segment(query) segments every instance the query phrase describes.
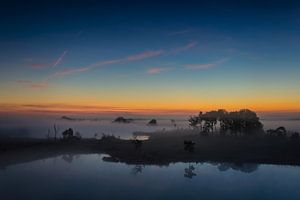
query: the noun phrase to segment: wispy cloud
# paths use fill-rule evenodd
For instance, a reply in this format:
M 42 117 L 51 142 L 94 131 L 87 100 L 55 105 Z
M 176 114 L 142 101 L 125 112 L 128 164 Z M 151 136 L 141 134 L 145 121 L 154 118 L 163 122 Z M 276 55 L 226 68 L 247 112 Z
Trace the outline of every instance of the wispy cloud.
M 61 71 L 56 72 L 51 76 L 56 77 L 61 77 L 69 75 L 76 73 L 85 72 L 97 67 L 101 67 L 102 66 L 115 64 L 122 63 L 137 61 L 146 59 L 151 57 L 155 57 L 163 54 L 165 52 L 162 50 L 157 50 L 153 51 L 145 51 L 141 53 L 128 56 L 124 58 L 108 60 L 100 61 L 83 67 L 70 69 L 66 69 Z
M 17 80 L 16 83 L 21 84 L 23 86 L 30 88 L 36 89 L 47 88 L 49 85 L 50 84 L 46 81 L 36 82 L 28 80 Z
M 55 67 L 59 65 L 63 60 L 65 56 L 68 52 L 66 49 L 60 56 L 60 57 L 55 60 L 54 62 L 50 63 L 37 62 L 31 58 L 28 58 L 24 60 L 26 61 L 28 66 L 33 69 L 43 69 L 51 67 Z
M 224 58 L 219 60 L 218 60 L 211 63 L 207 63 L 193 64 L 188 64 L 184 66 L 186 68 L 184 69 L 191 70 L 204 69 L 208 69 L 212 68 L 229 60 L 229 58 Z
M 48 64 L 40 63 L 31 63 L 30 66 L 31 68 L 36 69 L 43 69 L 49 67 L 49 65 Z
M 52 75 L 55 77 L 61 77 L 69 75 L 76 73 L 84 72 L 89 70 L 92 68 L 88 67 L 83 67 L 83 68 L 67 69 L 60 71 L 57 72 Z
M 24 60 L 26 63 L 26 65 L 33 69 L 43 69 L 49 67 L 49 64 L 44 63 L 40 62 L 37 62 L 35 61 L 31 58 L 27 58 Z
M 137 54 L 129 56 L 127 58 L 128 61 L 133 61 L 142 60 L 147 58 L 159 56 L 163 54 L 165 52 L 162 50 L 157 50 L 155 51 L 147 51 Z
M 189 50 L 197 46 L 198 42 L 194 41 L 193 41 L 191 42 L 190 42 L 187 44 L 183 46 L 175 48 L 176 49 L 171 50 L 171 53 L 177 53 Z
M 197 42 L 194 41 L 189 43 L 184 46 L 173 49 L 166 51 L 162 49 L 154 50 L 143 51 L 143 52 L 127 56 L 122 58 L 100 61 L 84 66 L 82 66 L 78 68 L 71 68 L 56 72 L 49 77 L 61 77 L 69 75 L 76 73 L 85 72 L 98 67 L 109 65 L 139 61 L 150 58 L 159 56 L 170 53 L 177 53 L 191 49 L 197 45 Z M 55 65 L 54 66 L 58 65 L 60 63 L 67 51 L 65 51 L 57 61 Z M 160 70 L 159 72 L 155 72 L 151 73 L 149 74 L 153 74 L 161 72 Z
M 182 30 L 171 32 L 168 34 L 169 36 L 178 35 L 186 34 L 191 32 L 193 30 L 189 29 L 184 29 L 186 30 Z
M 157 67 L 153 67 L 155 68 L 151 68 L 147 70 L 147 74 L 152 75 L 167 71 L 168 69 L 169 71 L 169 68 Z
M 16 82 L 19 84 L 28 84 L 32 83 L 32 81 L 26 80 L 17 80 Z
M 52 67 L 55 67 L 61 63 L 64 57 L 67 53 L 69 51 L 65 50 L 61 55 L 54 63 Z
M 208 69 L 213 67 L 217 64 L 213 63 L 209 63 L 207 64 L 191 64 L 185 65 L 185 68 L 188 69 L 192 70 L 197 69 Z
M 87 67 L 90 67 L 92 68 L 95 67 L 107 65 L 116 64 L 124 62 L 124 59 L 113 59 L 115 60 L 110 60 L 100 61 L 92 64 Z
M 48 82 L 40 82 L 36 83 L 33 83 L 29 85 L 31 88 L 41 89 L 42 88 L 46 88 L 50 85 L 49 84 Z

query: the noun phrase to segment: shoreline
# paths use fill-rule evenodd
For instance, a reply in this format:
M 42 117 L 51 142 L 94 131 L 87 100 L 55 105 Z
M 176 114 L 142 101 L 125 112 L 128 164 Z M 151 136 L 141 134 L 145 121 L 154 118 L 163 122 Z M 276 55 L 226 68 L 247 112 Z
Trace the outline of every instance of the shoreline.
M 222 136 L 218 135 L 210 136 L 203 136 L 187 130 L 181 131 L 173 131 L 149 133 L 149 139 L 142 141 L 137 144 L 134 140 L 127 140 L 110 137 L 99 139 L 86 139 L 66 141 L 66 140 L 41 139 L 23 138 L 0 138 L 0 168 L 5 168 L 12 165 L 44 159 L 67 154 L 92 154 L 94 153 L 110 155 L 102 160 L 112 162 L 119 162 L 129 164 L 162 165 L 179 162 L 217 162 L 240 163 L 270 164 L 291 165 L 300 165 L 300 139 L 296 139 L 265 136 L 261 137 L 245 136 Z M 184 144 L 185 140 L 193 141 L 195 144 L 192 151 L 186 151 Z

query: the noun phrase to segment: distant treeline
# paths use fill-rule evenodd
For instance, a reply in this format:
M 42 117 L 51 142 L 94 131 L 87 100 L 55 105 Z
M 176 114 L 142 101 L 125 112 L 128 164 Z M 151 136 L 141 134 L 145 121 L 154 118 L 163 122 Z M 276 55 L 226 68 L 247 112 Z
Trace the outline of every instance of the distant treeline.
M 223 109 L 218 109 L 220 110 L 206 112 L 206 113 L 201 112 L 196 116 L 191 116 L 189 119 L 189 125 L 195 128 L 199 128 L 203 134 L 206 134 L 215 132 L 217 128 L 218 121 L 220 125 L 220 133 L 225 135 L 228 131 L 232 134 L 236 134 L 240 133 L 247 134 L 256 134 L 263 133 L 263 124 L 259 120 L 259 118 L 256 113 L 250 110 L 246 109 L 238 110 L 240 111 L 228 112 Z

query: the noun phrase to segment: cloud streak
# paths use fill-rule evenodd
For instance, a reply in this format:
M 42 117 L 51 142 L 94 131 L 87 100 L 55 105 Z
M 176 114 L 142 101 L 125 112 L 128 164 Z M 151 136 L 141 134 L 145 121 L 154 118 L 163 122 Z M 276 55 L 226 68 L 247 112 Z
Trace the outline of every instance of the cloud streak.
M 30 66 L 31 68 L 36 69 L 43 69 L 49 67 L 49 65 L 41 63 L 31 63 Z
M 184 29 L 186 30 L 175 31 L 168 34 L 169 36 L 180 35 L 186 34 L 191 32 L 191 30 L 189 29 Z
M 47 81 L 35 82 L 28 80 L 18 80 L 15 82 L 21 85 L 29 88 L 38 89 L 46 88 L 50 85 L 49 84 Z
M 160 73 L 168 70 L 168 68 L 156 67 L 155 68 L 151 68 L 147 70 L 147 74 L 152 75 Z
M 69 51 L 65 50 L 61 55 L 54 63 L 52 67 L 55 67 L 61 63 L 64 57 L 67 53 Z
M 61 77 L 77 73 L 85 72 L 91 70 L 91 69 L 103 66 L 130 62 L 139 61 L 150 58 L 159 56 L 170 53 L 177 53 L 181 52 L 186 51 L 193 48 L 197 45 L 197 42 L 193 41 L 184 46 L 173 49 L 166 51 L 162 49 L 154 50 L 143 51 L 143 52 L 131 55 L 121 58 L 96 62 L 88 65 L 77 68 L 71 68 L 56 72 L 50 76 L 54 77 Z M 66 50 L 57 61 L 55 66 L 59 64 L 63 58 L 66 53 L 65 54 Z M 155 72 L 153 73 L 149 72 L 149 74 L 155 74 Z M 160 70 L 158 73 L 161 72 Z
M 62 77 L 76 73 L 84 72 L 90 70 L 90 68 L 88 67 L 83 67 L 85 68 L 68 69 L 63 70 L 55 73 L 52 75 L 55 77 Z
M 213 63 L 210 63 L 206 64 L 191 64 L 185 65 L 185 68 L 190 70 L 203 69 L 208 69 L 213 67 L 217 64 Z
M 187 45 L 180 47 L 176 48 L 172 50 L 171 49 L 171 53 L 178 53 L 186 51 L 191 49 L 197 46 L 198 42 L 195 41 L 191 41 L 193 42 L 189 42 Z
M 147 58 L 159 56 L 163 54 L 165 52 L 162 50 L 157 50 L 155 51 L 147 51 L 137 54 L 129 56 L 127 58 L 128 61 L 135 61 L 142 60 Z
M 184 66 L 185 69 L 190 70 L 200 70 L 209 69 L 214 67 L 220 64 L 222 64 L 229 60 L 229 58 L 225 58 L 223 59 L 222 59 L 215 61 L 211 63 L 207 63 L 193 64 L 188 64 Z
M 124 63 L 130 62 L 143 60 L 149 58 L 159 56 L 163 54 L 165 52 L 162 50 L 155 50 L 153 51 L 146 51 L 136 54 L 131 55 L 124 58 L 116 59 L 101 61 L 82 67 L 79 68 L 67 69 L 60 71 L 56 72 L 51 76 L 56 77 L 61 77 L 77 73 L 85 72 L 90 70 L 94 68 L 103 66 L 115 64 Z

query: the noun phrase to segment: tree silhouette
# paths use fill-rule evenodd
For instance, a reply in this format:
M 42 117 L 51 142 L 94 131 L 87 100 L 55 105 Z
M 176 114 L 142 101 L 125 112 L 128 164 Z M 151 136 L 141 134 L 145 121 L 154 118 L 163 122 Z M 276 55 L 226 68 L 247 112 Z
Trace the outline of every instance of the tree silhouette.
M 263 126 L 258 117 L 256 113 L 252 111 L 247 109 L 243 109 L 239 111 L 229 112 L 223 109 L 219 109 L 218 111 L 211 111 L 204 113 L 200 112 L 198 116 L 194 116 L 190 117 L 189 122 L 190 126 L 194 127 L 201 127 L 201 133 L 207 134 L 211 133 L 213 134 L 216 130 L 217 123 L 220 122 L 220 133 L 226 134 L 229 130 L 231 134 L 252 134 L 261 132 Z

